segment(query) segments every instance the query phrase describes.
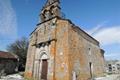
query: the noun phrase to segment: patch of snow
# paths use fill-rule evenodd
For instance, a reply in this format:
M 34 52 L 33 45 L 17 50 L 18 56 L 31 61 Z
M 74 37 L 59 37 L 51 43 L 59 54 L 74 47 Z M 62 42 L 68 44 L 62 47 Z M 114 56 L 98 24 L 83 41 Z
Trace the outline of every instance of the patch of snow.
M 105 77 L 94 78 L 96 79 L 94 80 L 120 80 L 120 75 L 116 74 L 117 75 L 108 75 Z
M 24 80 L 24 79 L 21 75 L 17 74 L 12 74 L 14 75 L 10 75 L 2 77 L 1 78 L 0 80 Z

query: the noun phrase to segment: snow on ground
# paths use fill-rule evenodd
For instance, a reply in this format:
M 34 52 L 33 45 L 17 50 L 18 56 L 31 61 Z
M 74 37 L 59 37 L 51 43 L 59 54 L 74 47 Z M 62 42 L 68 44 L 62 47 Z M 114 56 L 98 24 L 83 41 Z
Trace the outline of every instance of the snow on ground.
M 10 75 L 2 77 L 1 78 L 0 80 L 24 80 L 24 79 L 21 75 L 17 74 L 12 74 L 14 75 Z
M 96 78 L 95 80 L 120 80 L 120 74 L 118 75 L 119 74 L 114 74 L 112 75 L 108 75 L 105 77 Z
M 1 78 L 0 80 L 24 80 L 24 78 L 19 74 L 12 74 L 14 75 L 10 75 L 2 77 Z M 114 74 L 112 75 L 108 75 L 105 77 L 96 78 L 93 80 L 120 80 L 120 74 L 118 75 L 119 74 Z

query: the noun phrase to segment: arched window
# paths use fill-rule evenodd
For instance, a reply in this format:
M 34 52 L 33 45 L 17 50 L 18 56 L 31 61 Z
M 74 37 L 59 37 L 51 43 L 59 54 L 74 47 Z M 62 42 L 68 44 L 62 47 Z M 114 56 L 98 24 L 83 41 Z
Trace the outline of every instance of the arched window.
M 45 10 L 43 14 L 44 14 L 44 20 L 47 20 L 51 18 L 51 15 L 50 11 L 46 10 Z
M 51 5 L 50 11 L 52 12 L 50 12 L 52 17 L 56 16 L 55 15 L 54 8 L 56 7 L 52 6 Z
M 91 55 L 91 48 L 88 48 L 88 54 Z

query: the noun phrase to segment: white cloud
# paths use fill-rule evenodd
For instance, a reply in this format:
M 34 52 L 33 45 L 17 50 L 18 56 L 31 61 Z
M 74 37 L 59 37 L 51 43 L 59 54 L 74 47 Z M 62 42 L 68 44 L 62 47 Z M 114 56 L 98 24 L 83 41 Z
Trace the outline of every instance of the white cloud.
M 102 45 L 106 45 L 115 44 L 120 44 L 120 26 L 116 26 L 118 27 L 113 27 L 105 28 L 101 29 L 92 36 L 97 39 L 97 40 L 101 42 Z
M 17 27 L 16 14 L 11 4 L 11 0 L 0 0 L 0 40 L 9 39 L 15 39 L 17 36 Z
M 111 54 L 105 54 L 106 61 L 107 60 L 120 60 L 120 54 L 118 53 L 113 53 Z
M 101 29 L 103 28 L 103 26 L 108 22 L 106 21 L 103 22 L 99 24 L 94 28 L 88 31 L 89 34 L 93 35 Z
M 114 44 L 120 44 L 120 26 L 116 26 L 108 27 L 109 26 L 105 27 L 105 24 L 108 22 L 104 21 L 103 23 L 97 25 L 97 26 L 92 29 L 87 31 L 87 32 L 91 35 L 97 40 L 101 43 L 102 46 Z
M 108 60 L 114 59 L 112 60 L 117 59 L 119 60 L 120 58 L 120 52 L 117 45 L 120 45 L 120 26 L 105 27 L 104 25 L 100 25 L 88 31 L 88 33 L 90 33 L 95 39 L 99 41 L 102 47 L 106 48 L 105 53 L 105 58 Z M 108 48 L 110 48 L 112 49 L 108 51 Z

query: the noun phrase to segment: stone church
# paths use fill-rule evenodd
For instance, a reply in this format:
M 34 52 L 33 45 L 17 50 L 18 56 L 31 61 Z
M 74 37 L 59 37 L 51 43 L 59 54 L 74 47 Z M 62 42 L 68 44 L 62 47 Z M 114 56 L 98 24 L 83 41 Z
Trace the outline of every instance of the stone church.
M 102 76 L 104 75 L 104 51 L 100 48 L 99 43 L 99 42 L 92 37 L 73 23 L 68 19 L 63 18 L 62 15 L 60 5 L 60 1 L 58 0 L 47 0 L 46 4 L 44 6 L 41 11 L 40 16 L 39 16 L 41 21 L 37 24 L 37 28 L 31 33 L 30 38 L 28 51 L 27 60 L 26 66 L 25 77 L 30 78 L 37 80 L 89 80 L 92 78 Z

